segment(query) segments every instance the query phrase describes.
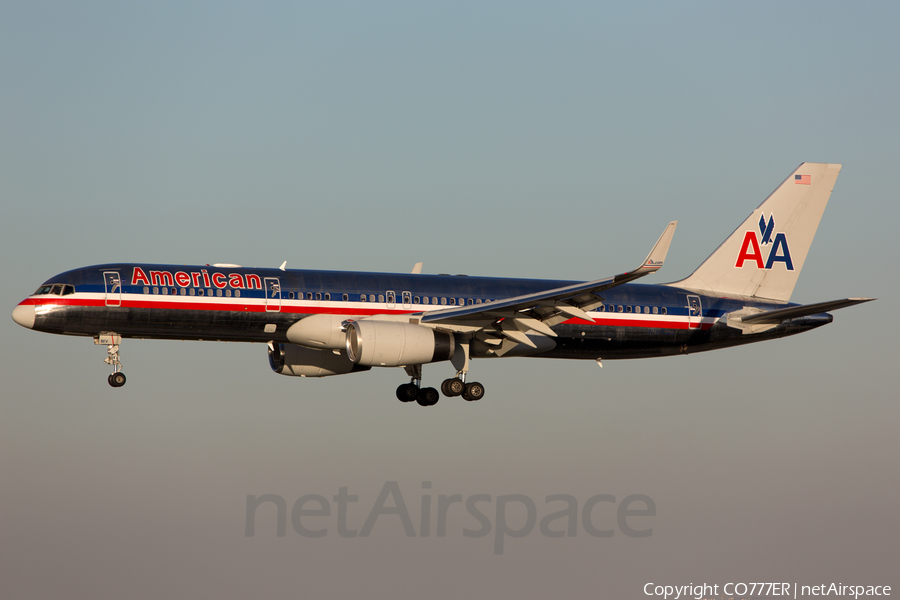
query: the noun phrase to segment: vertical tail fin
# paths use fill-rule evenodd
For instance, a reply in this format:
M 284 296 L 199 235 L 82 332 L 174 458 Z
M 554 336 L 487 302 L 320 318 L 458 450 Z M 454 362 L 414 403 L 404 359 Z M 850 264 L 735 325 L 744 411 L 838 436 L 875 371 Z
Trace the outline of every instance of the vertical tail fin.
M 841 164 L 803 163 L 687 278 L 669 285 L 695 290 L 712 295 L 733 295 L 785 301 L 789 300 L 841 168 Z

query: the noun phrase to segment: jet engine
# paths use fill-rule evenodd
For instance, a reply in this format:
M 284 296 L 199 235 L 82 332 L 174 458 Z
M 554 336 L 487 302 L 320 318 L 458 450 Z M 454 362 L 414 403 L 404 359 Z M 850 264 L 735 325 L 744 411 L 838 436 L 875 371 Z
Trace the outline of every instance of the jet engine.
M 322 377 L 370 370 L 370 366 L 360 365 L 350 361 L 344 352 L 335 355 L 332 350 L 316 350 L 293 344 L 276 343 L 269 345 L 268 355 L 271 368 L 277 373 L 290 376 L 311 377 Z
M 392 367 L 422 364 L 448 360 L 454 355 L 455 341 L 452 334 L 438 331 L 423 326 L 399 322 L 363 320 L 350 323 L 346 335 L 346 350 L 349 360 L 359 365 Z

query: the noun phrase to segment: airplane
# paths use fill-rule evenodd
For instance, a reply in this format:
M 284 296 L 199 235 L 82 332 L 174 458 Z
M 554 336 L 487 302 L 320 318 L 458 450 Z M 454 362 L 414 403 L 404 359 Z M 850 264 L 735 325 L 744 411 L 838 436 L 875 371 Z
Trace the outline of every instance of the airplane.
M 842 165 L 804 162 L 688 277 L 672 283 L 649 285 L 632 282 L 662 268 L 678 221 L 669 223 L 645 260 L 634 270 L 587 282 L 421 274 L 421 262 L 408 274 L 372 273 L 311 270 L 247 268 L 232 264 L 189 266 L 149 264 L 107 264 L 74 269 L 50 278 L 13 310 L 12 317 L 20 326 L 49 333 L 92 337 L 95 344 L 108 346 L 105 362 L 114 368 L 107 381 L 114 388 L 126 384 L 118 349 L 124 338 L 250 342 L 267 343 L 270 368 L 283 376 L 321 377 L 366 371 L 374 367 L 403 367 L 410 380 L 396 388 L 397 399 L 431 407 L 441 398 L 436 388 L 422 386 L 424 364 L 449 362 L 456 373 L 440 385 L 443 395 L 477 401 L 485 395 L 483 384 L 467 380 L 471 359 L 522 356 L 600 361 L 680 355 L 730 347 L 802 333 L 833 321 L 830 311 L 874 300 L 870 298 L 849 298 L 804 305 L 788 302 Z

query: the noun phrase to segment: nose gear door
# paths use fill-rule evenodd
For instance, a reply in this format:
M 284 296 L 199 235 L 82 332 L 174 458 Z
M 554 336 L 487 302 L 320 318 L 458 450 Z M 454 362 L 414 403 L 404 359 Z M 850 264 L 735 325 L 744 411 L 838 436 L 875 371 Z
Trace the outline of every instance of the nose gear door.
M 103 272 L 105 287 L 105 302 L 106 306 L 115 307 L 121 306 L 121 295 L 122 291 L 121 286 L 121 280 L 120 273 L 113 271 Z

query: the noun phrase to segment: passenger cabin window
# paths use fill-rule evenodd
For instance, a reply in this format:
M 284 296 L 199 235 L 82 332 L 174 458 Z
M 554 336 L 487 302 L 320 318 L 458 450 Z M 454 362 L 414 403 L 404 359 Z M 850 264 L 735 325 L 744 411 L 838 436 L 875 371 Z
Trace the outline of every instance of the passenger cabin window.
M 623 305 L 618 305 L 616 310 L 617 310 L 618 313 L 622 313 L 624 310 L 624 309 Z
M 629 306 L 626 306 L 626 313 L 632 313 L 633 309 L 631 305 L 627 305 Z
M 382 303 L 385 301 L 384 296 L 383 294 L 379 294 L 378 297 L 378 302 Z
M 145 294 L 149 294 L 149 290 L 150 291 L 148 286 L 144 286 L 143 289 L 143 293 Z
M 195 296 L 196 292 L 195 288 L 190 288 L 189 291 L 189 295 L 191 296 Z
M 348 301 L 349 299 L 349 295 L 345 293 L 343 294 L 342 295 L 342 300 L 344 301 Z
M 414 296 L 413 299 L 413 303 L 416 304 L 420 304 L 420 297 L 418 296 Z
M 367 300 L 367 298 L 365 294 L 361 294 L 360 297 L 360 301 L 362 302 L 366 302 Z
M 234 292 L 234 296 L 236 297 L 240 297 L 241 295 L 241 294 L 240 290 L 235 290 Z
M 446 297 L 442 297 L 440 301 L 441 305 L 445 305 L 447 304 L 447 300 Z
M 658 314 L 658 307 L 653 306 L 652 313 L 654 314 Z
M 326 301 L 330 301 L 331 297 L 330 293 L 326 293 L 324 294 L 324 298 Z
M 666 307 L 662 307 L 661 310 L 661 314 L 666 315 L 667 313 L 667 309 Z
M 322 298 L 322 294 L 319 292 L 318 291 L 315 295 L 315 299 L 317 300 L 321 300 Z
M 428 305 L 430 301 L 430 298 L 426 296 L 424 297 L 423 298 L 423 304 Z
M 449 300 L 449 304 L 451 305 L 455 305 L 456 303 L 456 299 L 454 298 L 450 298 Z

